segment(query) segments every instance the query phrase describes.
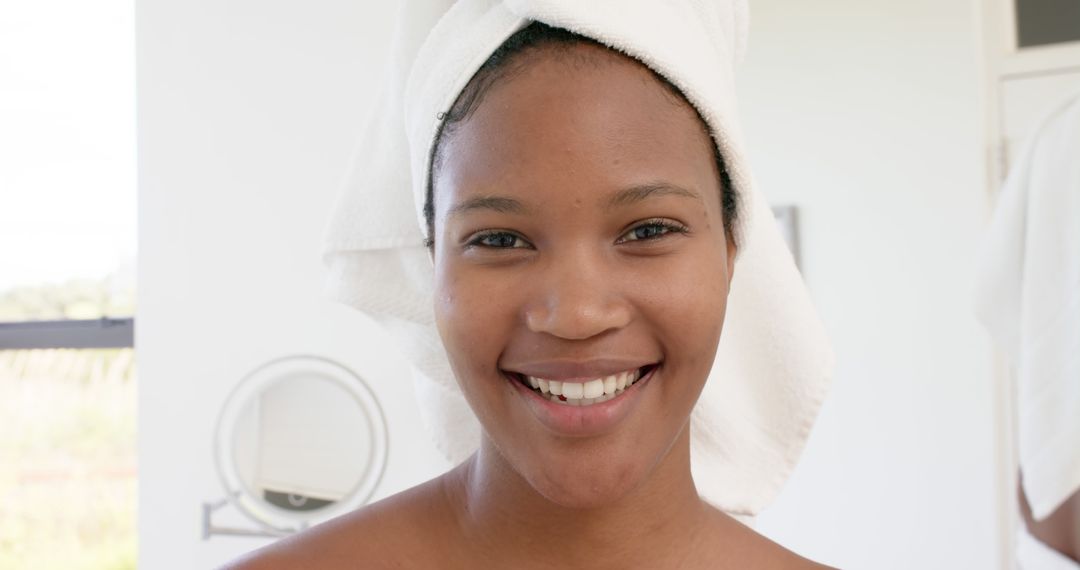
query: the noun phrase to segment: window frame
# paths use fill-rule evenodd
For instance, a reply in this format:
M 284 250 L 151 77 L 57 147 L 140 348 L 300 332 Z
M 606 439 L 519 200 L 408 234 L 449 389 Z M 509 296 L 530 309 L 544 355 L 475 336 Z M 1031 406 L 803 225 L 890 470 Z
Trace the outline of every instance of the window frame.
M 0 350 L 33 349 L 57 349 L 134 348 L 134 317 L 103 317 L 99 319 L 75 319 L 9 322 L 0 322 Z

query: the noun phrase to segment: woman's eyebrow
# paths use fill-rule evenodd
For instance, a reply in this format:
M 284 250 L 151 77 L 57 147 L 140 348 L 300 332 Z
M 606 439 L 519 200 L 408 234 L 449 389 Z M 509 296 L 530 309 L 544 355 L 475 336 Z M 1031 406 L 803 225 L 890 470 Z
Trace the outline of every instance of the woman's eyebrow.
M 611 196 L 607 202 L 607 208 L 613 208 L 628 205 L 639 202 L 648 198 L 669 195 L 687 197 L 702 202 L 701 196 L 696 192 L 676 185 L 664 182 L 654 182 L 623 189 Z
M 525 214 L 529 213 L 529 208 L 519 201 L 512 198 L 496 196 L 481 196 L 468 199 L 458 203 L 451 208 L 447 214 L 447 218 L 449 218 L 463 214 L 470 211 L 484 209 L 492 210 L 500 213 Z
M 672 184 L 664 182 L 654 182 L 631 187 L 618 191 L 607 200 L 607 208 L 612 208 L 624 206 L 639 202 L 648 198 L 669 195 L 685 197 L 701 202 L 702 198 L 694 191 Z M 501 213 L 525 215 L 530 212 L 529 207 L 516 199 L 500 196 L 480 196 L 464 200 L 451 207 L 447 214 L 448 219 L 475 210 L 490 210 Z

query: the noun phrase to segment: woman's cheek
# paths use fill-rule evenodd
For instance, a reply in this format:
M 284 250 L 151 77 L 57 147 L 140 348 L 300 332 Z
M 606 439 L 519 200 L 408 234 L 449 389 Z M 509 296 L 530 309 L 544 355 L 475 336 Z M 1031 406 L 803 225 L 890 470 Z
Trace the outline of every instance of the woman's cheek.
M 478 275 L 480 272 L 464 269 L 446 273 L 444 277 L 436 282 L 436 290 L 440 292 L 436 312 L 437 326 L 455 371 L 469 378 L 485 371 L 495 371 L 501 349 L 499 342 L 507 338 L 508 330 L 505 299 L 496 292 L 490 275 Z
M 666 296 L 668 307 L 667 314 L 678 315 L 677 320 L 686 346 L 696 346 L 695 354 L 703 354 L 714 349 L 720 336 L 725 315 L 728 288 L 726 270 L 722 255 L 710 250 L 696 255 L 697 263 L 686 263 L 682 269 L 683 278 L 676 281 L 678 290 L 668 292 Z M 701 262 L 702 259 L 713 259 L 713 262 Z

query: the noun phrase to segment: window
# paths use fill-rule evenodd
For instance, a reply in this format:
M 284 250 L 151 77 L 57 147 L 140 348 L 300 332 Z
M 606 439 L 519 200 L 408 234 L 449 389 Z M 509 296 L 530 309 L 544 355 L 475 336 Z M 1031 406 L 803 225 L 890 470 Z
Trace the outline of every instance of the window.
M 1080 41 L 1080 3 L 1075 0 L 1016 0 L 1016 17 L 1018 42 L 1020 48 L 1062 43 Z
M 136 462 L 135 457 L 135 353 L 132 347 L 135 300 L 134 4 L 126 1 L 44 0 L 0 3 L 0 128 L 0 418 L 0 568 L 65 568 L 118 569 L 135 567 Z

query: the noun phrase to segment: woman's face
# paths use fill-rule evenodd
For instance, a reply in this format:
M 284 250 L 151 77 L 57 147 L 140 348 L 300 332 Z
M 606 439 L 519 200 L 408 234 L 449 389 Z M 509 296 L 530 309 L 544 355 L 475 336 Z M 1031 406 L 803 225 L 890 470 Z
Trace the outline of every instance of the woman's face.
M 734 256 L 721 216 L 720 185 L 710 139 L 694 110 L 662 86 L 643 65 L 600 47 L 584 44 L 566 48 L 541 48 L 520 55 L 525 69 L 497 80 L 474 112 L 443 141 L 434 189 L 435 227 L 436 321 L 453 370 L 488 439 L 512 468 L 548 499 L 566 506 L 597 506 L 624 496 L 654 472 L 684 428 L 713 362 L 722 327 Z

